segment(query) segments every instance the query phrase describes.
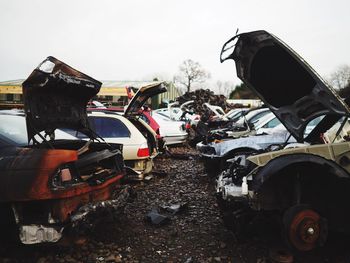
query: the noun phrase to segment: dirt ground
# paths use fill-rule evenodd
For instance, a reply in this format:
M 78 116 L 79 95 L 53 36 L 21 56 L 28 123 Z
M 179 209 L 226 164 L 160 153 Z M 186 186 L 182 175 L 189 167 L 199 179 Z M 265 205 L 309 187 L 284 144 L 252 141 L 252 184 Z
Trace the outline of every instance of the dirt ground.
M 293 256 L 284 246 L 278 230 L 272 222 L 262 220 L 255 222 L 251 229 L 250 234 L 245 237 L 238 239 L 230 231 L 226 229 L 221 219 L 214 192 L 214 179 L 207 176 L 202 165 L 195 151 L 188 148 L 181 147 L 171 149 L 173 156 L 160 156 L 155 161 L 157 171 L 165 171 L 167 175 L 161 174 L 154 174 L 150 180 L 131 184 L 134 194 L 132 199 L 127 204 L 123 212 L 116 215 L 103 215 L 80 235 L 74 234 L 57 244 L 29 246 L 2 244 L 0 248 L 0 262 L 112 262 L 181 262 L 185 263 L 198 262 L 252 262 L 256 263 L 283 262 L 350 262 L 350 236 L 330 234 L 330 239 L 326 246 L 311 253 Z M 147 218 L 147 214 L 153 209 L 157 209 L 162 214 L 168 218 L 158 225 L 152 224 Z M 159 207 L 177 204 L 182 205 L 180 211 L 173 214 Z M 188 154 L 187 158 L 182 158 L 181 154 Z

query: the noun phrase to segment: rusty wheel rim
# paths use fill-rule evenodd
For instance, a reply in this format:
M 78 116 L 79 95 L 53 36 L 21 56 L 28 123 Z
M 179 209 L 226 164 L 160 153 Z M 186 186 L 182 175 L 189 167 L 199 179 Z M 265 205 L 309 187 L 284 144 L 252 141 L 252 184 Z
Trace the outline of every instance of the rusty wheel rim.
M 291 222 L 289 229 L 289 238 L 291 242 L 298 250 L 303 251 L 307 251 L 311 250 L 316 247 L 320 238 L 321 226 L 321 221 L 320 223 L 321 218 L 318 213 L 312 210 L 303 210 L 297 213 L 296 213 Z

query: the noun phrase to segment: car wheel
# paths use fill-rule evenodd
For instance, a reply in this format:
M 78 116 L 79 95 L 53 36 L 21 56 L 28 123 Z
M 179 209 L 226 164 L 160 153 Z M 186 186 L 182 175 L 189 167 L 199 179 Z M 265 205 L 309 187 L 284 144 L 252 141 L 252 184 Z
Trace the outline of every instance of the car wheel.
M 320 216 L 318 212 L 317 212 L 308 205 L 303 204 L 293 206 L 286 210 L 283 216 L 284 236 L 289 247 L 293 250 L 301 252 L 306 252 L 311 250 L 318 246 L 322 246 L 326 241 L 328 234 L 328 228 L 326 219 Z

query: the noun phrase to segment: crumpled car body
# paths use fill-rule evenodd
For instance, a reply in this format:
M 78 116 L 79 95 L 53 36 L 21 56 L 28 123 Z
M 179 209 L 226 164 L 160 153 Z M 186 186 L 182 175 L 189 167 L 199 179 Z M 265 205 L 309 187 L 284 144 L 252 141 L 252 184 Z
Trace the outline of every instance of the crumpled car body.
M 261 128 L 261 123 L 268 114 L 272 112 L 267 108 L 261 108 L 257 109 L 252 109 L 248 111 L 240 117 L 237 121 L 230 120 L 223 121 L 223 125 L 219 125 L 219 127 L 211 128 L 212 129 L 206 128 L 205 133 L 201 132 L 197 127 L 198 138 L 202 140 L 207 143 L 210 143 L 214 141 L 226 139 L 233 138 L 233 139 L 245 136 L 254 135 L 256 134 L 257 129 Z M 210 128 L 211 124 L 206 122 L 206 126 Z M 215 121 L 211 123 L 217 122 Z
M 209 143 L 200 142 L 196 146 L 205 165 L 207 171 L 212 174 L 217 174 L 228 166 L 227 160 L 243 154 L 248 155 L 255 154 L 263 152 L 267 149 L 272 145 L 280 145 L 286 143 L 292 143 L 297 141 L 292 137 L 290 137 L 290 133 L 285 130 L 281 130 L 271 133 L 273 134 L 266 134 L 246 136 L 240 137 L 233 139 L 220 140 Z
M 109 144 L 95 140 L 99 136 L 92 132 L 87 121 L 86 108 L 87 101 L 99 91 L 101 83 L 61 62 L 53 57 L 49 57 L 38 66 L 23 84 L 23 90 L 25 106 L 25 121 L 23 114 L 1 115 L 1 119 L 18 118 L 18 122 L 26 122 L 26 130 L 19 131 L 12 127 L 2 122 L 0 130 L 0 167 L 1 171 L 0 184 L 0 200 L 2 212 L 9 215 L 8 224 L 15 223 L 20 241 L 25 244 L 32 244 L 46 242 L 57 242 L 62 236 L 63 230 L 68 226 L 72 226 L 82 220 L 97 207 L 101 207 L 102 202 L 106 208 L 113 203 L 109 202 L 118 184 L 125 174 L 122 153 L 122 146 L 118 144 Z M 59 128 L 75 129 L 84 133 L 92 139 L 88 142 L 79 140 L 65 139 L 55 140 L 55 131 Z M 28 139 L 28 143 L 19 143 L 18 136 L 24 136 Z
M 185 122 L 183 121 L 179 121 L 173 120 L 166 116 L 161 113 L 154 112 L 153 114 L 152 112 L 152 117 L 159 123 L 160 127 L 160 133 L 163 138 L 164 138 L 165 144 L 166 145 L 172 145 L 181 144 L 185 143 L 188 135 L 185 128 Z
M 235 36 L 224 45 L 221 55 L 221 61 L 232 59 L 236 62 L 237 76 L 261 98 L 302 147 L 272 151 L 260 154 L 239 156 L 232 160 L 230 167 L 219 175 L 216 188 L 220 204 L 229 224 L 235 220 L 234 212 L 241 211 L 240 219 L 235 218 L 245 225 L 249 220 L 250 216 L 259 213 L 273 213 L 280 216 L 284 239 L 292 250 L 307 251 L 324 244 L 327 239 L 328 230 L 342 230 L 349 229 L 350 211 L 346 209 L 350 184 L 350 145 L 347 132 L 342 132 L 348 121 L 349 107 L 317 74 L 306 62 L 289 47 L 276 37 L 265 31 L 254 31 Z M 321 116 L 323 116 L 311 131 L 305 132 L 308 123 Z M 331 129 L 333 134 L 324 136 Z M 334 125 L 338 125 L 334 133 Z

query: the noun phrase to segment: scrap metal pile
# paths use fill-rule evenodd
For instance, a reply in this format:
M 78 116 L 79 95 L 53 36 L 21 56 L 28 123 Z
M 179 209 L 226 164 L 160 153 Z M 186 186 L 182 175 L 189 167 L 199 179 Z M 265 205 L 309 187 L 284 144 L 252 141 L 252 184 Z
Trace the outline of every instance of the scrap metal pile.
M 191 101 L 194 103 L 190 106 L 194 113 L 201 115 L 203 115 L 207 112 L 207 108 L 204 106 L 204 103 L 209 103 L 210 105 L 219 106 L 225 111 L 228 107 L 226 100 L 227 98 L 223 95 L 215 95 L 214 92 L 208 89 L 201 89 L 190 92 L 187 92 L 183 95 L 177 98 L 179 105 L 181 105 L 186 102 Z

